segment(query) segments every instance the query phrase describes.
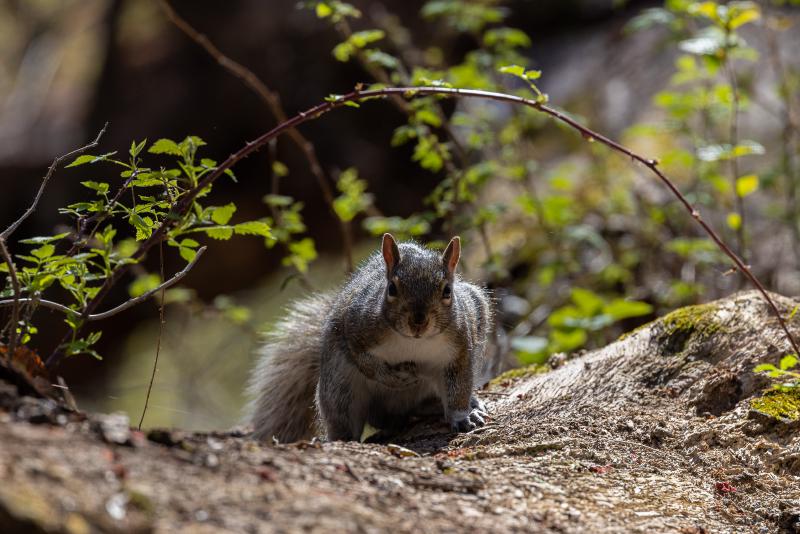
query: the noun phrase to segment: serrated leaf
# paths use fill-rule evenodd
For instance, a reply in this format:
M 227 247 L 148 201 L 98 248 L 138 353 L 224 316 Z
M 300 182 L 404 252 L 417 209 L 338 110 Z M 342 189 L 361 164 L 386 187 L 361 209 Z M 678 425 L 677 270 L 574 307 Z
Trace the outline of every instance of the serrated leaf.
M 162 138 L 153 143 L 148 150 L 149 153 L 158 154 L 164 154 L 180 156 L 182 153 L 178 144 L 170 139 Z
M 215 207 L 211 213 L 211 219 L 216 223 L 220 225 L 226 225 L 230 220 L 236 211 L 236 205 L 232 203 L 227 204 L 227 205 L 219 207 Z
M 266 237 L 271 237 L 272 235 L 270 225 L 262 221 L 251 221 L 237 224 L 233 227 L 236 234 L 241 235 L 256 235 Z
M 43 260 L 52 256 L 55 251 L 55 247 L 50 244 L 46 244 L 38 248 L 31 251 L 31 254 L 40 260 Z
M 233 227 L 229 226 L 214 226 L 216 227 L 203 228 L 202 230 L 210 237 L 214 239 L 221 240 L 227 240 L 231 238 L 234 232 Z

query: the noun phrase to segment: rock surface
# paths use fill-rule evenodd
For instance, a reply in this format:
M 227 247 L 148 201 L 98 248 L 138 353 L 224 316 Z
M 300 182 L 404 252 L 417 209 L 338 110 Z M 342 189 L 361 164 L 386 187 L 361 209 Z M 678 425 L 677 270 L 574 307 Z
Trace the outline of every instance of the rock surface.
M 130 429 L 120 414 L 110 416 L 74 413 L 49 401 L 14 395 L 15 387 L 0 385 L 0 528 L 4 532 L 240 532 L 347 531 L 436 532 L 456 530 L 550 532 L 800 532 L 800 426 L 790 410 L 781 420 L 750 407 L 769 382 L 751 371 L 760 362 L 776 362 L 789 347 L 760 297 L 749 291 L 702 306 L 681 309 L 624 337 L 607 347 L 572 359 L 547 373 L 519 369 L 495 379 L 483 393 L 493 415 L 486 428 L 455 436 L 434 422 L 422 421 L 384 443 L 302 443 L 273 446 L 261 445 L 236 432 L 204 433 L 164 430 L 143 433 Z M 788 315 L 797 303 L 776 295 L 780 309 Z M 789 327 L 800 337 L 800 319 L 794 317 Z

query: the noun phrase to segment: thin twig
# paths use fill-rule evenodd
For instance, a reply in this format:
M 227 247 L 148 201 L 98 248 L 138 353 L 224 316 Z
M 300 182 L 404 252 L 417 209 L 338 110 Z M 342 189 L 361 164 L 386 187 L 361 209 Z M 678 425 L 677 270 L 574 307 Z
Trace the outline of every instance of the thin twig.
M 198 31 L 187 21 L 178 14 L 167 0 L 159 0 L 160 5 L 167 18 L 183 33 L 206 51 L 220 66 L 239 79 L 262 99 L 278 122 L 282 123 L 287 120 L 287 116 L 282 106 L 279 94 L 269 89 L 263 81 L 251 70 L 222 53 L 208 37 Z M 296 129 L 291 129 L 288 134 L 293 143 L 303 152 L 331 214 L 335 217 L 339 224 L 346 264 L 346 269 L 349 274 L 353 269 L 353 248 L 349 225 L 340 219 L 333 208 L 335 196 L 330 184 L 330 179 L 324 171 L 318 159 L 314 145 Z
M 30 207 L 15 221 L 0 233 L 0 254 L 3 260 L 8 266 L 14 297 L 11 301 L 12 307 L 8 352 L 9 356 L 13 356 L 17 343 L 16 330 L 18 326 L 21 297 L 21 290 L 15 266 L 11 255 L 6 244 L 8 237 L 34 212 L 49 181 L 58 165 L 65 159 L 83 152 L 98 145 L 108 125 L 107 121 L 93 141 L 81 147 L 55 158 L 48 169 Z
M 726 51 L 724 66 L 728 77 L 732 92 L 730 112 L 729 141 L 732 151 L 738 144 L 738 118 L 740 106 L 740 97 L 737 79 L 728 51 Z M 730 157 L 730 167 L 732 188 L 735 199 L 735 207 L 740 219 L 736 231 L 739 253 L 743 259 L 747 256 L 746 248 L 744 198 L 738 194 L 737 187 L 737 183 L 739 176 L 739 172 L 738 157 Z
M 196 187 L 186 192 L 171 210 L 176 216 L 165 220 L 139 247 L 132 257 L 136 260 L 141 259 L 151 247 L 162 241 L 172 227 L 191 207 L 197 195 L 215 181 L 227 170 L 281 134 L 304 123 L 319 117 L 350 102 L 401 95 L 409 99 L 419 95 L 439 95 L 451 97 L 479 98 L 527 106 L 546 114 L 578 131 L 586 139 L 593 139 L 645 166 L 667 187 L 712 240 L 732 261 L 738 270 L 745 275 L 762 295 L 777 319 L 794 351 L 800 355 L 800 349 L 779 310 L 763 285 L 736 253 L 726 244 L 667 176 L 659 170 L 657 160 L 643 157 L 614 141 L 584 126 L 565 114 L 538 101 L 501 93 L 469 89 L 421 86 L 417 87 L 390 87 L 366 91 L 356 90 L 330 99 L 296 115 L 263 134 L 230 156 L 217 167 L 202 178 Z M 127 271 L 129 265 L 122 265 L 107 278 L 94 298 L 87 306 L 84 313 L 89 314 L 102 300 L 110 289 Z M 47 365 L 55 364 L 60 359 L 51 357 Z
M 15 267 L 11 256 L 5 243 L 5 238 L 0 235 L 0 255 L 8 266 L 9 270 L 9 275 L 14 295 L 13 299 L 9 301 L 12 305 L 11 322 L 9 330 L 9 340 L 7 354 L 10 360 L 14 356 L 16 349 L 16 330 L 18 326 L 20 305 L 21 301 L 21 290 Z
M 106 123 L 92 142 L 79 148 L 55 158 L 49 168 L 30 207 L 23 214 L 20 218 L 13 223 L 0 234 L 0 238 L 7 239 L 22 223 L 25 219 L 31 215 L 36 208 L 45 188 L 56 168 L 63 160 L 70 157 L 81 153 L 98 145 L 101 138 L 106 130 L 108 123 Z
M 141 431 L 144 418 L 146 414 L 155 377 L 160 353 L 161 342 L 163 334 L 163 327 L 165 323 L 165 312 L 164 307 L 165 289 L 161 289 L 159 316 L 159 329 L 155 357 L 151 375 L 147 390 L 146 397 L 141 417 L 137 428 Z M 160 274 L 162 281 L 164 278 L 164 266 L 163 241 L 159 246 Z

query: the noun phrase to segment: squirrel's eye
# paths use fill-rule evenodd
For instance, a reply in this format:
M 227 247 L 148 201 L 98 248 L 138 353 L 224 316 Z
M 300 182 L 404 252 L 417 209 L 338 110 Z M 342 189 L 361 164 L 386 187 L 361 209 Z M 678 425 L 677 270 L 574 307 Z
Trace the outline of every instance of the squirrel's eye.
M 389 296 L 392 297 L 396 297 L 397 295 L 397 288 L 395 283 L 391 281 L 390 281 L 388 285 L 388 287 L 387 291 Z
M 442 298 L 445 299 L 450 299 L 452 295 L 452 291 L 451 286 L 448 284 L 444 286 L 442 293 Z

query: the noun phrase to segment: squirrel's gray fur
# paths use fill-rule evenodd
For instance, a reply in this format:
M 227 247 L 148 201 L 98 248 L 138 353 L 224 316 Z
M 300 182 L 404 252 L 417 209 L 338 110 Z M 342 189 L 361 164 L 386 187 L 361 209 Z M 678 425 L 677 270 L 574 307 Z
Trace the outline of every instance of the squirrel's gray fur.
M 492 321 L 490 300 L 485 290 L 462 280 L 455 271 L 460 253 L 460 240 L 454 238 L 443 255 L 409 241 L 397 245 L 391 235 L 385 234 L 381 250 L 364 262 L 338 292 L 315 294 L 291 305 L 286 318 L 278 323 L 263 348 L 250 382 L 250 418 L 256 439 L 289 442 L 314 436 L 316 418 L 328 439 L 359 440 L 365 422 L 382 429 L 398 426 L 425 401 L 437 397 L 452 428 L 463 432 L 484 424 L 485 409 L 473 392 L 475 376 L 479 373 Z

